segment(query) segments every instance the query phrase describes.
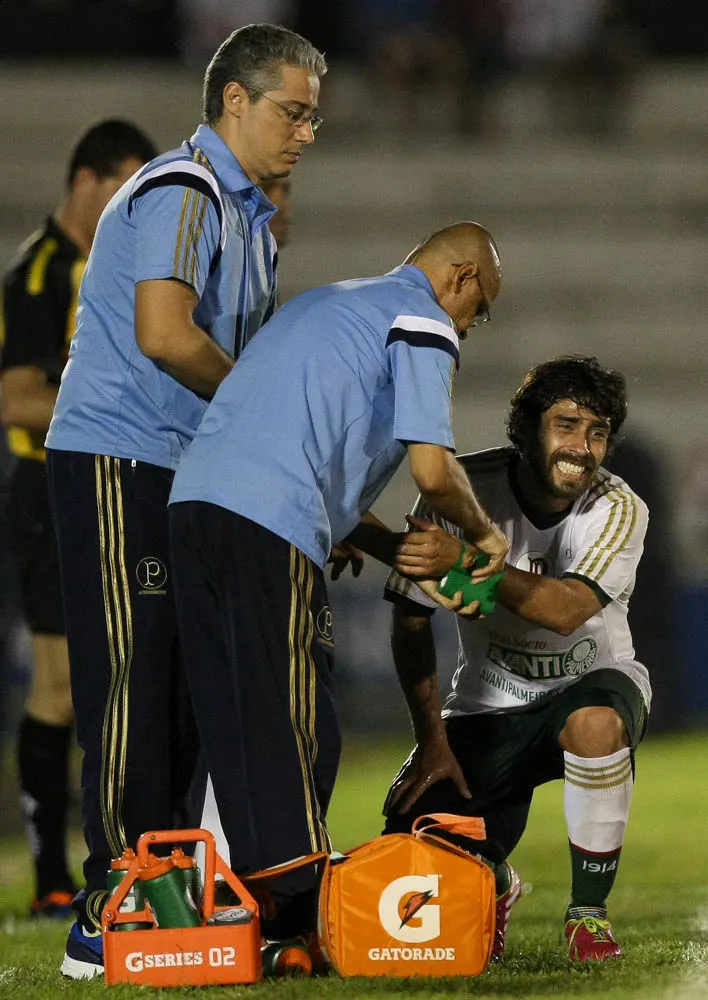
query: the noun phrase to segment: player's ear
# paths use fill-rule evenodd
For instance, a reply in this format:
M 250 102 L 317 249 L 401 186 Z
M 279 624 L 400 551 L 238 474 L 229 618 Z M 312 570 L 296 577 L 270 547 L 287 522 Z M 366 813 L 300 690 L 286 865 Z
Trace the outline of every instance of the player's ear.
M 244 109 L 250 102 L 249 97 L 247 92 L 241 83 L 235 81 L 231 81 L 225 86 L 222 97 L 223 101 L 224 112 L 230 114 L 235 117 L 241 117 Z
M 85 191 L 90 188 L 94 188 L 100 183 L 100 179 L 95 170 L 85 165 L 78 168 L 75 173 L 71 186 L 74 191 L 81 190 Z
M 471 262 L 465 262 L 458 265 L 454 265 L 454 272 L 453 279 L 456 292 L 460 291 L 467 286 L 470 282 L 474 280 L 478 271 L 478 264 Z

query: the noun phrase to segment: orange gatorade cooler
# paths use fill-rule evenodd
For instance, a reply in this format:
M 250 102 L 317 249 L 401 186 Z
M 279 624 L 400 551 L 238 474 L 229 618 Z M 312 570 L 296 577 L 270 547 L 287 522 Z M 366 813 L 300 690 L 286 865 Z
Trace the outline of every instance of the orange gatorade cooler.
M 137 854 L 104 909 L 102 917 L 105 980 L 108 985 L 124 983 L 162 987 L 244 984 L 259 981 L 262 972 L 259 909 L 254 898 L 216 853 L 213 835 L 205 830 L 191 830 L 150 832 L 142 835 L 137 846 Z M 205 884 L 202 904 L 197 908 L 185 881 L 184 868 L 189 866 L 176 865 L 174 857 L 159 858 L 150 852 L 150 847 L 157 844 L 191 843 L 197 841 L 206 843 Z M 233 912 L 235 907 L 215 907 L 214 884 L 216 873 L 226 881 L 239 900 L 238 915 Z M 126 912 L 121 909 L 125 899 L 136 883 L 144 888 L 145 904 L 142 910 Z M 144 929 L 116 933 L 127 923 L 140 924 Z

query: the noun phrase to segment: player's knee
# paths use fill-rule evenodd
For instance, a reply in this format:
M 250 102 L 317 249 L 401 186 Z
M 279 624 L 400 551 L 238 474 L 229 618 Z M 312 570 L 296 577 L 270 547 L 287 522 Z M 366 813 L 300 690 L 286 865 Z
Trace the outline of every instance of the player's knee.
M 73 725 L 74 716 L 70 685 L 67 678 L 63 680 L 59 677 L 51 681 L 44 677 L 44 682 L 39 684 L 34 683 L 27 705 L 28 714 L 37 719 L 50 725 L 61 726 Z
M 629 745 L 625 724 L 621 716 L 613 709 L 607 706 L 586 706 L 570 714 L 558 739 L 562 749 L 579 756 L 594 757 L 610 755 Z
M 59 697 L 55 700 L 55 712 L 57 720 L 56 725 L 67 726 L 73 725 L 74 719 L 74 712 L 70 689 L 64 689 Z

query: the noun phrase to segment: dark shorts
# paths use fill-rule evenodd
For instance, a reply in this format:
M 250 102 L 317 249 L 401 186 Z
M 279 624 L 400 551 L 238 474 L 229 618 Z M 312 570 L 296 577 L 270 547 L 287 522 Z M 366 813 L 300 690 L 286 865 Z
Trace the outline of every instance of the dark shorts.
M 21 591 L 22 611 L 30 630 L 36 634 L 65 635 L 65 629 L 56 538 L 51 516 L 45 463 L 30 459 L 19 459 L 16 465 L 11 479 L 8 512 L 10 528 Z
M 542 700 L 531 707 L 502 713 L 454 717 L 447 720 L 446 727 L 450 744 L 476 794 L 488 801 L 493 801 L 519 789 L 531 791 L 545 782 L 564 777 L 564 758 L 558 740 L 569 715 L 581 708 L 591 706 L 606 706 L 614 709 L 624 719 L 632 751 L 639 745 L 646 726 L 646 709 L 640 690 L 630 678 L 614 669 L 601 669 L 585 675 L 560 693 Z
M 459 795 L 451 781 L 440 782 L 422 795 L 407 814 L 393 814 L 387 821 L 387 833 L 408 829 L 416 817 L 434 811 L 483 816 L 487 822 L 488 834 L 494 843 L 485 853 L 495 861 L 506 857 L 518 841 L 524 828 L 534 789 L 548 781 L 563 778 L 565 758 L 557 740 L 570 714 L 583 707 L 606 706 L 614 709 L 624 719 L 632 754 L 643 737 L 647 718 L 646 707 L 639 688 L 629 677 L 612 668 L 589 672 L 557 695 L 547 697 L 531 707 L 494 714 L 469 715 L 450 718 L 445 722 L 449 744 L 461 766 L 473 797 L 468 801 Z

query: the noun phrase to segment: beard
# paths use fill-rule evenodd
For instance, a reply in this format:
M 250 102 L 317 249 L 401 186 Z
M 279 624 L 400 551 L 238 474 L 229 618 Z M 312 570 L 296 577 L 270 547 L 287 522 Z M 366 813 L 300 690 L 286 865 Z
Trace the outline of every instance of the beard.
M 595 476 L 597 465 L 592 456 L 578 456 L 561 449 L 548 456 L 536 447 L 529 456 L 529 464 L 532 471 L 543 491 L 553 498 L 572 501 L 589 488 Z M 582 466 L 584 470 L 583 475 L 571 478 L 562 474 L 557 466 L 559 461 L 566 461 L 574 465 Z

